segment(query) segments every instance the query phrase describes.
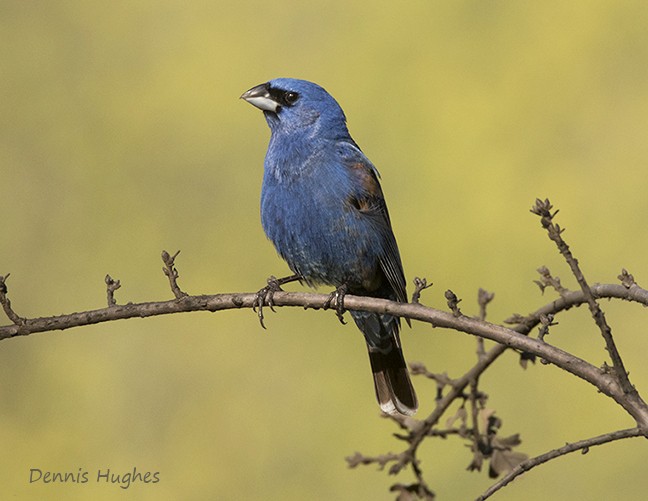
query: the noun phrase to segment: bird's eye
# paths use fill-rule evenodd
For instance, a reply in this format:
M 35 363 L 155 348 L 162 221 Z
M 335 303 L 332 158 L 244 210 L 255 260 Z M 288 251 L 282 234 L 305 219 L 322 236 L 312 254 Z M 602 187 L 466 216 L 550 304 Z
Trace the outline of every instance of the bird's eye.
M 296 102 L 299 97 L 299 94 L 295 92 L 291 91 L 287 91 L 284 95 L 284 100 L 287 106 L 288 105 L 292 105 Z

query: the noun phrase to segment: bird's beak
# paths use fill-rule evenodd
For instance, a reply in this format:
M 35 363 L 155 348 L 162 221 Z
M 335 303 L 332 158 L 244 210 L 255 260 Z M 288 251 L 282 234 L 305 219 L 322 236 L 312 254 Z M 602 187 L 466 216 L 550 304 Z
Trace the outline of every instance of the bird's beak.
M 241 95 L 240 98 L 245 100 L 254 106 L 264 111 L 276 112 L 279 105 L 271 96 L 269 90 L 269 85 L 266 83 L 255 86 Z

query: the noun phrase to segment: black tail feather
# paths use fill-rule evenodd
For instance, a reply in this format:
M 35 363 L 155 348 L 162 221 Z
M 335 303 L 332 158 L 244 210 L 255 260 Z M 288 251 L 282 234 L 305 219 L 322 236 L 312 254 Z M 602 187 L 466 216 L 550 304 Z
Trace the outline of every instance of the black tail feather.
M 413 415 L 418 407 L 418 401 L 412 385 L 401 348 L 393 342 L 391 348 L 386 353 L 368 345 L 369 354 L 373 375 L 377 399 L 382 410 L 389 414 Z

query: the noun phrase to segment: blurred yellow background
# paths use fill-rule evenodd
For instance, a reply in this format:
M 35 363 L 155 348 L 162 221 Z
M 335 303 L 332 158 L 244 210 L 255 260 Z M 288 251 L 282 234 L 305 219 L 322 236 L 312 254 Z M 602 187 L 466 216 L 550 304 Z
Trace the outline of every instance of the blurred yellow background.
M 99 308 L 105 304 L 105 273 L 122 281 L 118 303 L 171 299 L 159 254 L 179 250 L 180 286 L 191 294 L 258 290 L 269 275 L 289 272 L 264 236 L 258 218 L 263 159 L 269 134 L 261 113 L 237 98 L 251 86 L 282 75 L 318 81 L 338 99 L 348 116 L 351 133 L 379 169 L 408 279 L 423 275 L 436 284 L 422 296 L 429 305 L 444 308 L 443 292 L 450 287 L 461 297 L 464 313 L 475 314 L 478 287 L 497 293 L 488 318 L 499 323 L 514 312 L 527 313 L 553 298 L 533 285 L 537 266 L 546 265 L 570 288 L 577 286 L 529 209 L 536 197 L 549 197 L 561 211 L 558 219 L 590 282 L 611 282 L 625 266 L 643 286 L 648 285 L 646 217 L 648 213 L 648 3 L 612 0 L 560 2 L 457 1 L 357 2 L 87 1 L 28 2 L 0 1 L 0 275 L 10 272 L 9 293 L 18 314 L 32 317 Z M 370 467 L 349 471 L 343 458 L 357 450 L 369 455 L 402 450 L 393 425 L 378 416 L 363 339 L 352 325 L 341 327 L 334 314 L 285 308 L 267 317 L 268 331 L 262 331 L 252 311 L 189 314 L 112 323 L 0 342 L 0 482 L 4 499 L 391 499 L 390 484 L 413 481 L 409 473 L 393 478 Z M 514 353 L 504 355 L 481 381 L 504 425 L 502 434 L 522 433 L 522 450 L 532 456 L 575 440 L 634 425 L 628 416 L 593 388 L 551 366 L 536 365 L 523 372 Z M 646 499 L 646 441 L 628 440 L 557 460 L 522 477 L 497 495 L 498 500 Z M 457 438 L 424 444 L 419 455 L 428 480 L 441 500 L 472 499 L 492 483 L 485 474 L 465 472 L 471 454 Z M 465 335 L 416 324 L 402 334 L 407 358 L 456 378 L 475 362 L 475 341 Z M 603 303 L 634 383 L 648 395 L 646 311 L 635 304 Z M 586 310 L 563 314 L 547 340 L 600 365 L 605 359 L 602 341 Z M 124 474 L 134 469 L 160 473 L 156 485 L 132 484 L 128 489 L 93 482 L 98 468 Z M 91 472 L 87 485 L 29 483 L 29 470 Z M 421 399 L 421 418 L 433 408 L 434 383 L 414 379 Z

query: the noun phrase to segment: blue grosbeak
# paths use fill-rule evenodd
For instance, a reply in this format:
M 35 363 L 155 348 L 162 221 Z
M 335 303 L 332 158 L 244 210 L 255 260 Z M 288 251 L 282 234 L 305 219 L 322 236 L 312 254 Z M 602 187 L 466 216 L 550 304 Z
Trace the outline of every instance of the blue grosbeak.
M 326 284 L 355 295 L 368 296 L 406 302 L 406 285 L 400 257 L 376 169 L 351 137 L 347 129 L 345 114 L 334 98 L 318 85 L 304 80 L 279 78 L 254 87 L 243 94 L 242 98 L 263 111 L 272 133 L 266 155 L 261 201 L 261 220 L 266 234 L 298 279 L 311 286 Z M 410 380 L 399 339 L 400 320 L 390 315 L 366 312 L 351 312 L 351 316 L 364 335 L 368 349 L 378 402 L 383 411 L 392 414 L 412 415 L 417 410 L 417 399 Z

